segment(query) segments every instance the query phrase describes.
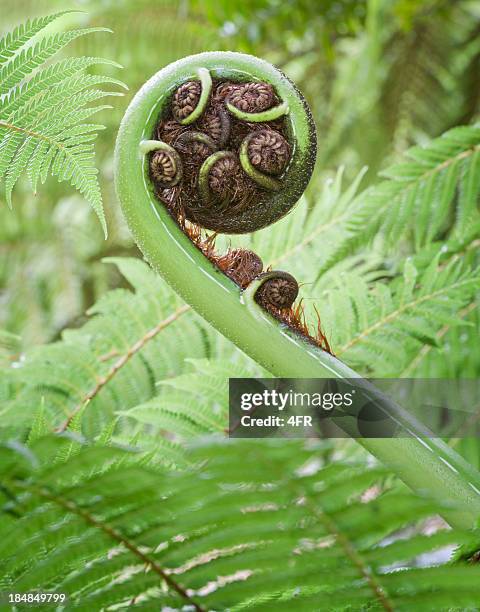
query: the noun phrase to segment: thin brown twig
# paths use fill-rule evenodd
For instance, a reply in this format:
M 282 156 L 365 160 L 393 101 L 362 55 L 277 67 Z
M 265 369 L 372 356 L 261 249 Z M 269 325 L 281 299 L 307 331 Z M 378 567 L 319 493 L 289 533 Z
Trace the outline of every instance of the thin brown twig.
M 96 396 L 106 384 L 108 384 L 121 368 L 123 368 L 135 354 L 139 352 L 147 343 L 159 334 L 163 330 L 179 318 L 179 317 L 190 309 L 190 305 L 184 305 L 152 328 L 141 338 L 132 345 L 113 365 L 105 375 L 98 380 L 92 389 L 90 389 L 75 408 L 69 414 L 65 420 L 55 431 L 58 433 L 62 433 L 68 428 L 76 414 Z

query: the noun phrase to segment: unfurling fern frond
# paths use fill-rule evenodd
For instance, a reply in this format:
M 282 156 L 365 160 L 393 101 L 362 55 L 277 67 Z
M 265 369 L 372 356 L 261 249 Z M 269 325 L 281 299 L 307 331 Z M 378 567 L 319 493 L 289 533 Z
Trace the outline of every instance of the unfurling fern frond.
M 102 90 L 99 86 L 108 84 L 125 87 L 122 82 L 107 76 L 90 75 L 85 72 L 88 67 L 99 64 L 120 67 L 116 62 L 94 57 L 71 58 L 45 64 L 58 52 L 76 38 L 94 32 L 110 31 L 104 28 L 91 28 L 51 34 L 38 35 L 44 28 L 65 13 L 58 13 L 53 15 L 32 20 L 20 26 L 0 40 L 0 178 L 4 178 L 6 202 L 11 206 L 13 188 L 22 174 L 26 172 L 35 191 L 39 179 L 43 184 L 49 174 L 56 175 L 59 181 L 67 181 L 79 191 L 92 206 L 99 218 L 106 233 L 101 194 L 94 162 L 94 141 L 102 126 L 85 122 L 88 118 L 106 106 L 89 106 L 94 102 L 112 95 L 122 95 L 118 92 Z
M 85 447 L 78 438 L 76 453 L 70 453 L 71 437 L 38 437 L 27 446 L 15 441 L 0 449 L 1 507 L 4 516 L 0 522 L 0 586 L 3 591 L 27 592 L 39 589 L 69 594 L 68 609 L 95 610 L 133 606 L 148 610 L 172 609 L 219 610 L 326 610 L 341 609 L 430 610 L 475 606 L 478 602 L 478 567 L 463 561 L 446 564 L 454 546 L 463 545 L 465 551 L 474 551 L 479 539 L 477 533 L 442 529 L 427 537 L 418 526 L 441 510 L 441 504 L 386 485 L 384 468 L 338 462 L 325 468 L 318 460 L 312 461 L 312 449 L 300 441 L 230 441 L 218 445 L 208 441 L 190 452 L 194 466 L 190 470 L 166 473 L 139 461 L 139 453 L 110 446 Z
M 470 227 L 479 223 L 478 201 L 480 190 L 480 127 L 456 127 L 423 147 L 416 146 L 406 152 L 407 162 L 394 165 L 382 173 L 388 179 L 366 190 L 358 196 L 352 206 L 352 214 L 341 220 L 341 237 L 323 260 L 318 272 L 319 276 L 344 257 L 360 246 L 368 244 L 377 232 L 382 232 L 388 245 L 395 246 L 402 237 L 411 237 L 417 250 L 441 238 L 443 233 L 453 228 L 453 234 L 459 237 Z

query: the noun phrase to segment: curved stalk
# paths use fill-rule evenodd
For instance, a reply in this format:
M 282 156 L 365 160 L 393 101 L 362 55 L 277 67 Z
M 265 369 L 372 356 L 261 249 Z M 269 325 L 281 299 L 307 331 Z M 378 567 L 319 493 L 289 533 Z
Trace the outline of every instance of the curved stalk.
M 199 170 L 198 187 L 201 198 L 205 205 L 210 206 L 211 204 L 212 196 L 209 184 L 209 174 L 211 169 L 218 161 L 227 157 L 235 157 L 233 153 L 228 151 L 217 151 L 208 157 L 203 163 Z
M 247 354 L 276 376 L 294 378 L 360 378 L 358 374 L 336 358 L 307 342 L 293 333 L 257 305 L 252 298 L 253 288 L 242 295 L 238 286 L 215 267 L 190 241 L 166 210 L 156 199 L 149 181 L 146 161 L 135 155 L 139 143 L 152 133 L 159 102 L 165 90 L 165 75 L 155 75 L 139 92 L 127 111 L 120 128 L 115 151 L 115 174 L 116 190 L 129 226 L 146 259 L 182 297 L 203 317 Z M 461 457 L 439 439 L 433 438 L 429 432 L 398 405 L 387 402 L 383 405 L 392 418 L 407 428 L 410 437 L 390 439 L 357 439 L 363 446 L 383 463 L 387 465 L 412 489 L 429 494 L 442 502 L 463 510 L 453 509 L 444 513 L 452 525 L 461 528 L 471 528 L 480 515 L 480 474 Z M 206 53 L 193 58 L 200 65 L 219 63 L 216 55 Z M 247 69 L 249 60 L 238 54 L 223 54 L 233 57 L 237 64 L 243 62 Z M 168 76 L 174 82 L 178 66 L 174 66 Z
M 248 153 L 248 147 L 251 140 L 256 134 L 252 133 L 244 139 L 241 145 L 239 155 L 241 165 L 246 174 L 259 185 L 265 189 L 275 191 L 279 191 L 282 187 L 282 183 L 278 180 L 257 170 L 251 163 Z
M 250 122 L 266 122 L 273 121 L 289 113 L 289 107 L 287 103 L 283 102 L 276 106 L 261 112 L 251 113 L 241 110 L 236 107 L 227 100 L 226 102 L 226 106 L 230 113 L 239 119 L 241 119 Z
M 203 113 L 206 107 L 212 88 L 212 80 L 209 71 L 201 66 L 197 71 L 197 72 L 201 85 L 201 94 L 197 105 L 193 111 L 186 117 L 179 122 L 183 125 L 188 125 L 196 121 Z

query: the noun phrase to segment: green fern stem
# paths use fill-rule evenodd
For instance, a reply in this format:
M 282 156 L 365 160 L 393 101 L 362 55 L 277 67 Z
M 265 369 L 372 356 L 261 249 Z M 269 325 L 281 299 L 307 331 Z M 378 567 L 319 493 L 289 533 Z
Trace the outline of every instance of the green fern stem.
M 243 295 L 237 285 L 216 268 L 190 241 L 155 197 L 148 176 L 148 166 L 139 148 L 141 142 L 150 138 L 162 103 L 180 80 L 190 77 L 197 68 L 206 67 L 217 77 L 228 78 L 232 73 L 228 66 L 247 73 L 260 71 L 266 81 L 274 83 L 280 97 L 288 102 L 291 113 L 299 112 L 300 101 L 291 94 L 291 85 L 278 80 L 278 72 L 266 62 L 237 53 L 204 53 L 175 63 L 153 76 L 137 94 L 127 110 L 118 134 L 115 155 L 115 172 L 116 190 L 129 226 L 146 259 L 164 278 L 196 311 L 247 354 L 276 376 L 292 378 L 332 378 L 361 379 L 358 374 L 336 358 L 305 341 L 273 318 L 253 301 L 253 287 Z M 465 510 L 448 512 L 446 517 L 452 525 L 462 528 L 472 527 L 480 513 L 480 475 L 457 454 L 440 440 L 435 438 L 403 409 L 382 397 L 383 405 L 390 416 L 408 432 L 409 437 L 390 439 L 358 439 L 363 446 L 398 475 L 413 490 L 426 492 L 445 503 L 454 502 Z M 297 142 L 300 149 L 307 140 L 302 133 L 297 133 Z
M 265 111 L 253 113 L 243 111 L 237 108 L 227 100 L 226 107 L 229 111 L 232 114 L 238 118 L 249 122 L 258 123 L 272 121 L 289 113 L 289 107 L 287 103 L 283 102 L 276 106 Z

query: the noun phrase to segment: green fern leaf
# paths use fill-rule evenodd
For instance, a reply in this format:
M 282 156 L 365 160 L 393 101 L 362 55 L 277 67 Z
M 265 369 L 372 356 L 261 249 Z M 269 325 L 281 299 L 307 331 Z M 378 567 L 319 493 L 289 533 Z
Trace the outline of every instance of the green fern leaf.
M 2 64 L 13 55 L 25 44 L 39 32 L 61 16 L 76 11 L 64 11 L 50 15 L 29 20 L 26 23 L 18 25 L 12 32 L 7 33 L 4 37 L 0 39 L 0 60 Z
M 125 87 L 119 80 L 109 77 L 85 74 L 85 70 L 91 66 L 101 64 L 119 66 L 114 62 L 93 57 L 65 59 L 45 66 L 47 61 L 72 41 L 83 35 L 108 30 L 104 28 L 91 28 L 47 35 L 32 44 L 28 45 L 43 28 L 64 13 L 59 13 L 20 26 L 0 42 L 0 90 L 2 94 L 0 105 L 0 176 L 5 182 L 5 193 L 8 206 L 12 206 L 12 192 L 19 178 L 26 172 L 35 191 L 38 180 L 43 183 L 49 174 L 57 176 L 58 180 L 68 182 L 80 192 L 90 204 L 99 218 L 106 235 L 106 228 L 101 195 L 94 159 L 94 140 L 101 127 L 83 123 L 91 116 L 107 106 L 92 107 L 88 105 L 107 96 L 122 94 L 94 88 L 98 85 L 105 84 Z
M 178 298 L 148 266 L 139 260 L 112 259 L 136 286 L 136 292 L 117 290 L 107 293 L 89 310 L 90 318 L 83 328 L 64 331 L 62 341 L 28 351 L 20 367 L 8 371 L 20 386 L 7 406 L 3 415 L 5 424 L 10 423 L 28 427 L 32 409 L 44 402 L 46 416 L 54 429 L 64 423 L 66 414 L 71 416 L 70 427 L 83 406 L 82 432 L 90 437 L 97 436 L 99 428 L 104 428 L 115 413 L 149 401 L 159 391 L 156 382 L 184 371 L 186 356 L 204 357 L 208 349 L 205 341 L 213 335 L 193 312 L 186 312 L 172 321 L 173 329 L 168 324 L 164 330 L 160 324 L 183 306 Z
M 16 55 L 9 61 L 0 65 L 0 94 L 7 94 L 9 90 L 17 86 L 28 76 L 63 48 L 78 37 L 97 32 L 112 32 L 108 29 L 99 27 L 97 28 L 88 28 L 66 32 L 45 37 L 39 42 L 30 47 L 26 48 Z
M 463 324 L 459 311 L 473 300 L 480 286 L 479 269 L 471 270 L 461 261 L 452 260 L 446 264 L 439 265 L 439 252 L 427 268 L 420 274 L 411 260 L 407 260 L 402 278 L 394 281 L 388 285 L 377 283 L 372 287 L 356 274 L 343 275 L 337 287 L 326 293 L 327 301 L 322 308 L 322 320 L 328 333 L 332 335 L 334 349 L 340 357 L 371 374 L 387 376 L 403 370 L 411 355 L 416 353 L 418 344 L 439 347 L 438 333 L 443 327 Z
M 426 246 L 440 235 L 450 211 L 454 209 L 457 220 L 453 231 L 459 238 L 468 226 L 478 222 L 480 215 L 476 207 L 480 188 L 479 173 L 480 128 L 475 126 L 454 128 L 423 147 L 414 147 L 404 154 L 411 161 L 392 166 L 381 174 L 389 179 L 369 188 L 358 196 L 352 204 L 353 213 L 339 223 L 340 238 L 329 252 L 319 268 L 317 278 L 348 254 L 369 243 L 377 232 L 383 233 L 388 245 L 393 245 L 412 232 L 416 250 Z M 454 197 L 457 189 L 461 195 L 457 204 Z
M 451 550 L 456 546 L 476 547 L 478 533 L 455 530 L 439 531 L 429 537 L 421 533 L 419 522 L 443 510 L 438 503 L 386 485 L 384 468 L 338 462 L 327 467 L 305 470 L 313 454 L 301 441 L 232 441 L 218 444 L 208 440 L 189 452 L 194 462 L 187 470 L 166 473 L 151 466 L 138 465 L 138 453 L 114 447 L 81 445 L 77 454 L 64 455 L 70 440 L 49 436 L 34 440 L 28 448 L 16 442 L 0 448 L 0 476 L 5 492 L 0 503 L 10 518 L 1 522 L 0 584 L 3 589 L 27 592 L 40 588 L 69 593 L 69 606 L 84 610 L 131 605 L 133 600 L 146 609 L 194 607 L 198 609 L 232 610 L 328 610 L 346 607 L 356 608 L 422 609 L 427 602 L 460 602 L 468 607 L 476 606 L 478 573 L 473 565 L 433 561 L 432 551 Z M 418 564 L 430 556 L 432 560 L 424 566 Z

